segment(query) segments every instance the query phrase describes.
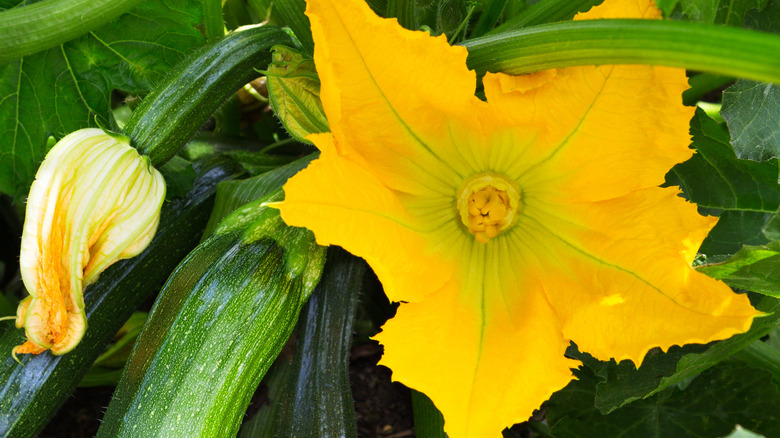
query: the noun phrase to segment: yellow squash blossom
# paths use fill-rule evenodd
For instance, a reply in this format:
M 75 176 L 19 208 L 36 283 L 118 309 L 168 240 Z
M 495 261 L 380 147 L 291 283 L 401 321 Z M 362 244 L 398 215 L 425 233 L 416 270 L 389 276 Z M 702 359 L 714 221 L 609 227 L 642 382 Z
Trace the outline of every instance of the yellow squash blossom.
M 83 129 L 66 136 L 53 147 L 39 168 L 28 196 L 21 248 L 20 267 L 23 281 L 30 295 L 20 303 L 17 313 L 16 326 L 24 327 L 28 340 L 22 345 L 14 348 L 13 353 L 40 353 L 50 348 L 53 354 L 62 354 L 71 350 L 79 343 L 86 329 L 86 319 L 82 294 L 83 288 L 97 280 L 99 274 L 115 261 L 137 255 L 148 245 L 156 231 L 165 194 L 165 183 L 162 175 L 132 148 L 126 138 L 109 135 L 98 129 Z
M 571 341 L 601 360 L 631 360 L 638 365 L 650 348 L 723 339 L 748 329 L 758 312 L 725 285 L 693 270 L 690 264 L 716 218 L 699 216 L 696 207 L 679 197 L 677 188 L 659 188 L 668 169 L 690 157 L 688 127 L 693 110 L 680 104 L 686 80 L 683 70 L 648 66 L 592 66 L 568 68 L 522 76 L 488 74 L 483 80 L 487 103 L 474 96 L 476 75 L 466 68 L 467 49 L 449 46 L 445 38 L 402 29 L 394 20 L 380 19 L 360 0 L 309 0 L 308 11 L 315 43 L 314 60 L 321 79 L 322 102 L 332 132 L 309 137 L 321 151 L 321 157 L 287 183 L 280 214 L 289 225 L 310 227 L 321 245 L 336 244 L 369 261 L 390 299 L 402 304 L 377 338 L 386 350 L 381 363 L 393 369 L 393 378 L 428 395 L 445 416 L 445 430 L 451 438 L 498 436 L 504 427 L 526 420 L 552 393 L 568 384 L 578 363 L 563 356 Z M 652 0 L 610 0 L 578 18 L 661 18 Z

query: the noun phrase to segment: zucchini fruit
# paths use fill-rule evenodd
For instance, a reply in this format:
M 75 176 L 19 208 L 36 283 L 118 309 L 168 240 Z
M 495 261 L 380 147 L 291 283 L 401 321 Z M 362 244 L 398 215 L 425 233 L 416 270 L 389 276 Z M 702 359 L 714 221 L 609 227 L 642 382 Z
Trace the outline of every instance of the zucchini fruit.
M 57 357 L 48 352 L 37 355 L 25 355 L 21 357 L 22 366 L 12 359 L 11 351 L 24 337 L 22 331 L 9 328 L 0 336 L 0 436 L 16 438 L 35 436 L 67 398 L 114 335 L 138 306 L 160 287 L 179 261 L 196 245 L 208 219 L 213 202 L 217 182 L 237 177 L 244 171 L 231 160 L 213 158 L 196 164 L 195 168 L 199 175 L 187 196 L 165 204 L 156 236 L 144 252 L 135 258 L 118 262 L 102 273 L 98 281 L 86 288 L 84 298 L 89 327 L 82 341 L 71 353 Z
M 131 144 L 138 149 L 140 154 L 149 156 L 152 164 L 156 166 L 164 163 L 175 155 L 178 151 L 202 126 L 220 105 L 244 85 L 259 75 L 255 69 L 267 67 L 271 59 L 270 47 L 280 44 L 291 44 L 291 38 L 280 29 L 270 26 L 254 26 L 238 32 L 234 32 L 214 43 L 202 47 L 177 65 L 174 69 L 141 103 L 124 126 L 123 133 L 131 139 Z
M 98 432 L 99 437 L 235 437 L 254 390 L 293 330 L 302 306 L 319 280 L 324 260 L 324 248 L 317 246 L 312 233 L 306 229 L 286 227 L 276 210 L 262 205 L 264 198 L 245 205 L 226 217 L 212 235 L 194 250 L 177 268 L 165 285 L 140 336 Z
M 357 432 L 349 376 L 349 359 L 355 313 L 366 265 L 364 261 L 337 247 L 330 247 L 323 277 L 302 312 L 296 333 L 295 351 L 287 387 L 283 394 L 279 427 L 276 437 L 357 437 Z

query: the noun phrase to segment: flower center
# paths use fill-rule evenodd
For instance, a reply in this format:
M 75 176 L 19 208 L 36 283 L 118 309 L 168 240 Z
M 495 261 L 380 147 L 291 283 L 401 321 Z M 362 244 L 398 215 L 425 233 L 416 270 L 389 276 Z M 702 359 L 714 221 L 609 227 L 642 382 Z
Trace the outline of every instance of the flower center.
M 475 176 L 465 181 L 458 191 L 457 206 L 463 223 L 479 242 L 486 243 L 492 238 L 498 236 L 500 232 L 512 226 L 516 215 L 520 212 L 521 205 L 519 193 L 513 182 L 501 176 L 489 173 Z

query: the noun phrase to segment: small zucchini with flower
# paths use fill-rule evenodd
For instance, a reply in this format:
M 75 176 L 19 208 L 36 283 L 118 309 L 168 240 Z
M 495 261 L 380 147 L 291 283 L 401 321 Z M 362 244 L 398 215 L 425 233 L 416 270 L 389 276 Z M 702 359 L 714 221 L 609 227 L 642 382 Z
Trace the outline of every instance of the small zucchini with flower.
M 136 257 L 118 262 L 106 270 L 95 283 L 86 288 L 84 295 L 85 313 L 90 325 L 81 342 L 70 353 L 63 355 L 44 354 L 19 356 L 20 364 L 11 359 L 10 353 L 24 336 L 17 330 L 5 330 L 0 337 L 0 436 L 16 438 L 33 437 L 45 426 L 51 416 L 67 398 L 119 328 L 138 306 L 156 292 L 181 259 L 198 244 L 200 235 L 208 220 L 218 182 L 233 179 L 241 175 L 242 168 L 231 160 L 213 157 L 196 162 L 194 166 L 197 175 L 191 190 L 184 196 L 165 203 L 160 215 L 160 222 L 155 238 L 143 253 Z
M 54 146 L 39 169 L 30 192 L 22 241 L 21 264 L 22 277 L 30 296 L 21 302 L 17 310 L 16 327 L 26 329 L 27 341 L 13 350 L 13 355 L 28 353 L 37 354 L 49 349 L 56 355 L 67 353 L 79 343 L 87 327 L 82 295 L 84 287 L 95 281 L 103 270 L 118 260 L 135 256 L 148 245 L 155 233 L 165 192 L 165 180 L 154 167 L 169 161 L 219 105 L 256 74 L 253 68 L 267 65 L 270 60 L 270 47 L 290 40 L 280 29 L 269 27 L 254 27 L 230 35 L 218 42 L 201 48 L 185 61 L 149 96 L 133 114 L 124 129 L 126 136 L 110 134 L 98 129 L 84 129 L 68 135 Z
M 201 48 L 176 68 L 133 114 L 122 135 L 110 134 L 98 129 L 80 130 L 65 137 L 52 150 L 39 171 L 29 199 L 21 260 L 24 282 L 31 295 L 19 305 L 17 326 L 26 328 L 27 341 L 13 349 L 15 354 L 50 352 L 58 356 L 77 348 L 82 351 L 79 341 L 92 330 L 103 341 L 99 347 L 88 346 L 91 353 L 72 360 L 79 363 L 79 371 L 44 373 L 34 364 L 72 362 L 47 354 L 19 357 L 26 367 L 9 364 L 0 375 L 5 377 L 0 397 L 0 436 L 32 436 L 75 386 L 84 371 L 82 357 L 94 358 L 111 335 L 124 320 L 108 321 L 92 315 L 82 296 L 83 288 L 96 280 L 102 271 L 117 260 L 132 257 L 142 252 L 152 239 L 158 226 L 165 190 L 164 180 L 155 169 L 171 158 L 201 126 L 215 109 L 270 61 L 270 47 L 290 41 L 282 30 L 271 27 L 258 27 L 232 34 L 213 44 Z M 20 395 L 25 387 L 33 385 L 36 390 L 50 384 L 58 389 L 48 393 L 49 401 Z M 141 281 L 105 291 L 113 301 L 137 287 Z M 184 255 L 169 250 L 168 270 Z M 18 373 L 21 368 L 39 370 L 35 383 L 30 382 L 32 374 Z M 163 281 L 159 278 L 143 290 L 148 294 Z M 197 239 L 201 231 L 179 224 Z M 86 332 L 87 318 L 97 326 Z M 180 242 L 171 242 L 171 247 L 188 248 Z M 19 332 L 9 332 L 15 339 L 19 343 Z

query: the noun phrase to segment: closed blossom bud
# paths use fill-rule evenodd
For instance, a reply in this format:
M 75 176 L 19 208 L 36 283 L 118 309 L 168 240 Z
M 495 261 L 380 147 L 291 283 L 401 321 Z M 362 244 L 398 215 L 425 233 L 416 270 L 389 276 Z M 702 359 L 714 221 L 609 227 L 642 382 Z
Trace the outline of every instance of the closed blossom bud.
M 38 170 L 27 201 L 21 248 L 20 263 L 22 279 L 30 295 L 20 303 L 17 313 L 16 326 L 25 328 L 28 341 L 15 348 L 13 353 L 40 353 L 50 348 L 54 355 L 71 351 L 79 342 L 87 328 L 82 291 L 86 286 L 96 281 L 101 272 L 118 260 L 133 257 L 143 251 L 155 234 L 159 221 L 160 209 L 165 196 L 165 183 L 161 174 L 122 137 L 108 134 L 99 129 L 83 129 L 66 136 L 53 147 Z
M 271 106 L 287 131 L 299 141 L 310 143 L 305 137 L 313 133 L 329 132 L 330 128 L 320 100 L 320 81 L 312 59 L 305 56 L 291 48 L 283 46 L 273 47 L 272 61 L 267 70 L 267 88 Z

